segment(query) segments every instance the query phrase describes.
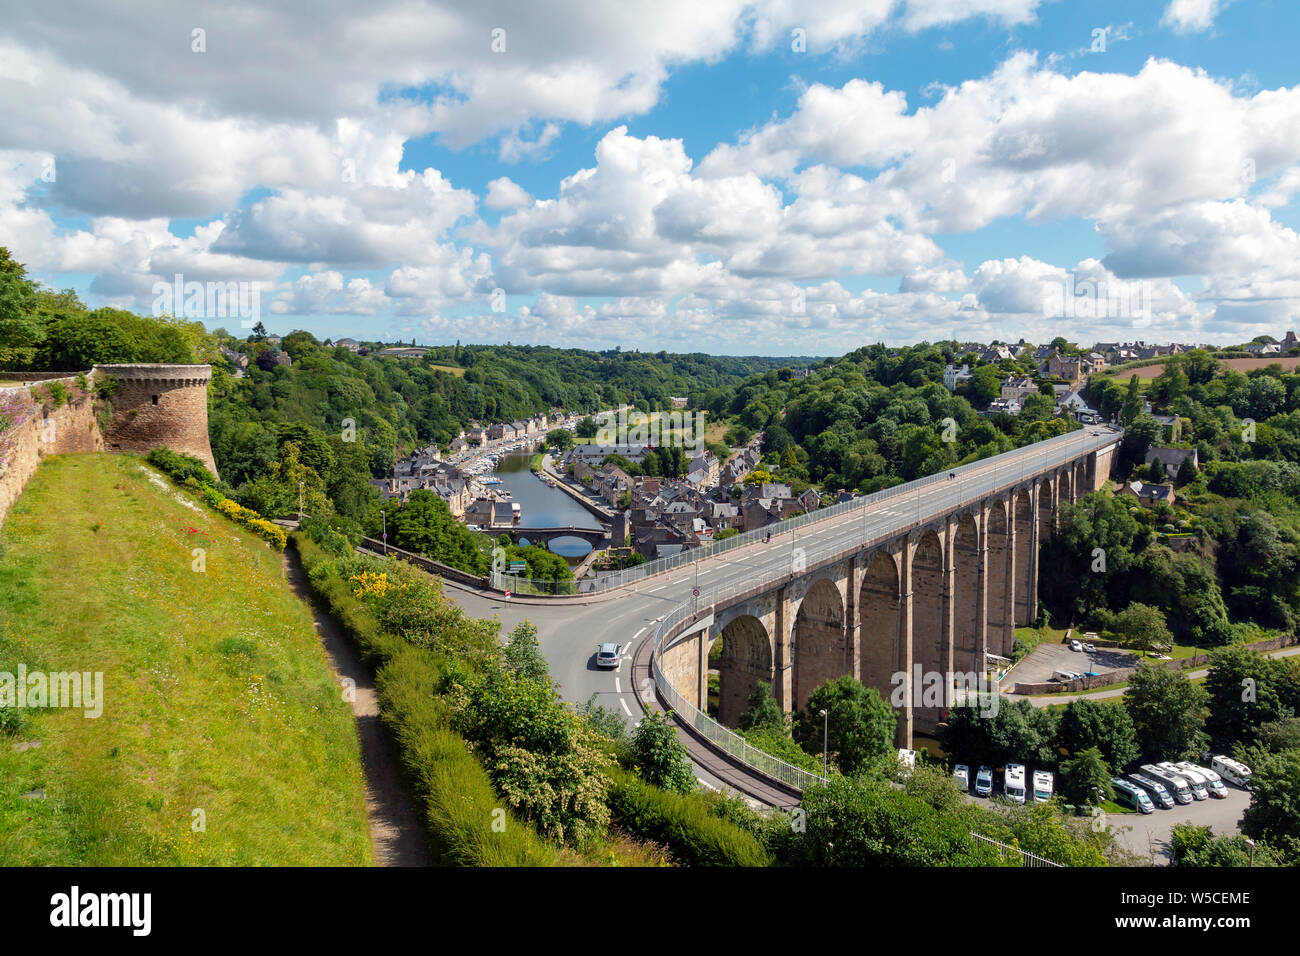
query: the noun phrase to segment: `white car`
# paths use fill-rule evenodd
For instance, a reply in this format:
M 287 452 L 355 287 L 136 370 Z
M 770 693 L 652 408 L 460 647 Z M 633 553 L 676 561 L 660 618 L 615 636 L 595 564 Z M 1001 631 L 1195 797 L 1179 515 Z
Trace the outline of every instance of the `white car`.
M 616 643 L 604 643 L 599 646 L 596 656 L 596 665 L 602 667 L 610 667 L 617 668 L 619 665 L 619 655 L 620 645 Z
M 1084 643 L 1082 646 L 1083 650 L 1088 653 L 1095 653 L 1097 648 L 1091 643 Z
M 953 779 L 957 786 L 963 791 L 969 790 L 969 767 L 963 764 L 959 764 L 954 767 L 953 774 Z
M 1072 651 L 1077 652 L 1082 652 L 1083 648 L 1082 644 L 1077 640 L 1072 639 L 1070 642 L 1070 647 Z

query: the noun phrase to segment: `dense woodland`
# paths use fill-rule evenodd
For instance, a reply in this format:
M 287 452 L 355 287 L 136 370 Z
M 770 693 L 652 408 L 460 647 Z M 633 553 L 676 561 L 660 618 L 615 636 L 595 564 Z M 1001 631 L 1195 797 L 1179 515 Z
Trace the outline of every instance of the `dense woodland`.
M 870 492 L 1075 429 L 1078 424 L 1053 416 L 1053 401 L 1046 395 L 1033 397 L 1019 416 L 981 417 L 970 397 L 950 393 L 943 385 L 943 366 L 955 357 L 955 346 L 923 344 L 892 351 L 876 344 L 821 363 L 807 378 L 797 378 L 790 369 L 778 369 L 751 376 L 735 385 L 710 388 L 701 398 L 705 409 L 735 422 L 727 438 L 737 445 L 760 429 L 764 432 L 763 450 L 774 474 L 801 489 L 811 483 L 827 490 L 843 489 Z

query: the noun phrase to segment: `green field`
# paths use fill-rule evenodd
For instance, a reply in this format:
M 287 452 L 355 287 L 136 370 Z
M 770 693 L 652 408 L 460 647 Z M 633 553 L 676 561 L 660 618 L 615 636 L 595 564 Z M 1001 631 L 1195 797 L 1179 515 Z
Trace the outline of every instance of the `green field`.
M 427 367 L 433 370 L 446 372 L 456 377 L 464 377 L 466 370 L 460 367 L 432 364 Z
M 76 454 L 50 458 L 42 465 L 0 529 L 0 670 L 103 672 L 103 715 L 88 719 L 80 708 L 10 709 L 0 714 L 0 795 L 0 865 L 369 865 L 372 861 L 356 726 L 330 671 L 308 610 L 281 578 L 281 554 L 212 512 L 185 507 L 182 492 L 152 483 L 137 457 Z M 205 550 L 206 570 L 194 570 L 197 548 Z

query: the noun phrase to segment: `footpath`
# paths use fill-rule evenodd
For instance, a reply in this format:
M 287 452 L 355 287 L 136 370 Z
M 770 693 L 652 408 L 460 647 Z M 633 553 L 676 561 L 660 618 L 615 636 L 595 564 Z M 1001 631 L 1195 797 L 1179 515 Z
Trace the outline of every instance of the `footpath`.
M 404 787 L 396 746 L 380 718 L 373 674 L 361 660 L 354 645 L 338 623 L 314 602 L 296 549 L 291 546 L 284 553 L 282 566 L 287 580 L 294 591 L 311 609 L 317 630 L 336 678 L 341 682 L 350 679 L 354 692 L 351 707 L 357 725 L 365 782 L 367 814 L 376 865 L 390 867 L 431 866 L 433 862 L 417 812 Z

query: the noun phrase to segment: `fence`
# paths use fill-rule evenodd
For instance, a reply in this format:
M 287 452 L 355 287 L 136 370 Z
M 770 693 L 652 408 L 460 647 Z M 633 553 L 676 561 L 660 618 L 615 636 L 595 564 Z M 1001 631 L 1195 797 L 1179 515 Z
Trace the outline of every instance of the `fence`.
M 441 577 L 476 587 L 485 587 L 488 578 L 475 575 L 385 543 L 384 541 L 363 536 L 361 546 L 373 552 L 377 552 L 397 557 L 421 567 L 427 571 Z
M 809 784 L 825 782 L 825 778 L 790 764 L 749 745 L 744 738 L 710 718 L 689 701 L 682 697 L 664 676 L 659 665 L 659 653 L 665 638 L 674 634 L 676 626 L 697 614 L 688 607 L 695 602 L 686 602 L 679 605 L 659 623 L 652 638 L 651 671 L 660 693 L 678 719 L 685 722 L 698 734 L 722 751 L 736 758 L 746 765 L 800 792 Z
M 1064 868 L 1062 864 L 1057 863 L 1015 847 L 971 831 L 970 836 L 979 844 L 997 849 L 1005 860 L 1008 856 L 1019 859 L 1019 865 L 1025 867 L 1041 867 Z
M 655 560 L 630 568 L 598 574 L 596 578 L 576 582 L 576 593 L 593 594 L 624 587 L 649 577 L 691 565 L 699 561 L 759 542 L 770 533 L 796 535 L 800 529 L 851 513 L 863 512 L 881 503 L 907 500 L 915 495 L 919 506 L 921 489 L 939 483 L 950 484 L 949 474 L 955 475 L 955 490 L 963 493 L 963 502 L 983 498 L 999 488 L 1015 484 L 1027 477 L 1067 463 L 1118 441 L 1120 433 L 1104 428 L 1074 432 L 939 473 L 785 520 L 776 525 L 752 530 L 699 548 Z M 515 586 L 534 594 L 574 593 L 574 590 L 557 591 L 555 582 L 543 581 L 525 583 L 508 575 L 493 573 L 492 586 L 499 589 Z M 1034 447 L 1040 450 L 1031 454 L 1025 453 Z

